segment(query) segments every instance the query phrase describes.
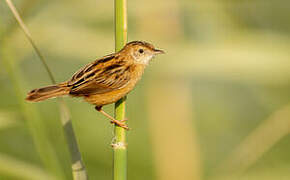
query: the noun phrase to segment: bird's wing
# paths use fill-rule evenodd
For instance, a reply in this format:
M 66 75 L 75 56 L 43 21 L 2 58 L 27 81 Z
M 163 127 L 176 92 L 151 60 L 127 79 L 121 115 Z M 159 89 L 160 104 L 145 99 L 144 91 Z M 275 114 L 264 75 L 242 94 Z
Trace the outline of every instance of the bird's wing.
M 71 88 L 70 94 L 77 95 L 82 95 L 99 94 L 109 92 L 123 87 L 129 82 L 130 78 L 130 74 L 129 70 L 130 66 L 124 64 L 124 61 L 116 61 L 114 53 L 113 55 L 105 56 L 105 57 L 94 62 L 86 66 L 82 69 L 73 75 L 71 79 L 68 84 Z

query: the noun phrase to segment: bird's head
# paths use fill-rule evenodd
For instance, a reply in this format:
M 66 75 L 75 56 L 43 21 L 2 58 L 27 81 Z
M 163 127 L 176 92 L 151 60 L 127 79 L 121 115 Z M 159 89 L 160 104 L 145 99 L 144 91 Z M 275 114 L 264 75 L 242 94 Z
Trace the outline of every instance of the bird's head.
M 143 64 L 147 65 L 153 57 L 157 55 L 158 54 L 164 54 L 164 51 L 153 48 L 155 47 L 151 44 L 143 41 L 134 41 L 127 43 L 123 49 L 120 52 L 128 55 L 131 56 L 135 63 Z

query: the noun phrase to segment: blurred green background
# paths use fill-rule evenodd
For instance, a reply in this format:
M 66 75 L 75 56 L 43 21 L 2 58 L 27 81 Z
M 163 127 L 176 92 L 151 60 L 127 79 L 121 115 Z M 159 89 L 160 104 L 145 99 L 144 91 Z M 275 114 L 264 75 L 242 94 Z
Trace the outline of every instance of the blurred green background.
M 142 80 L 128 97 L 127 104 L 127 115 L 131 129 L 128 133 L 129 179 L 144 180 L 228 180 L 285 180 L 290 178 L 290 95 L 290 15 L 289 10 L 290 2 L 286 0 L 161 0 L 128 0 L 128 40 L 145 40 L 166 51 L 166 55 L 156 57 L 146 71 Z M 69 157 L 62 131 L 56 99 L 35 104 L 24 102 L 25 94 L 31 89 L 50 84 L 47 74 L 35 53 L 14 19 L 5 2 L 1 0 L 0 5 L 0 179 L 41 179 L 52 178 L 71 179 Z M 99 0 L 49 0 L 14 0 L 15 4 L 31 32 L 33 37 L 47 60 L 58 82 L 68 79 L 76 70 L 95 59 L 114 51 L 114 12 L 113 1 Z M 79 145 L 90 179 L 112 179 L 112 151 L 110 146 L 113 135 L 113 126 L 91 106 L 80 99 L 66 98 L 71 114 Z M 114 106 L 110 105 L 104 109 L 112 114 Z

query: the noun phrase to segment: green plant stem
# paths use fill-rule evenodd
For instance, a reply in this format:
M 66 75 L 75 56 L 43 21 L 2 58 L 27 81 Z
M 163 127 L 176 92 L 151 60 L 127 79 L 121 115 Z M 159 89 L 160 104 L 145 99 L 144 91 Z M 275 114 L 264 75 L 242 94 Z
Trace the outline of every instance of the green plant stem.
M 63 128 L 66 140 L 68 145 L 68 149 L 70 154 L 71 160 L 71 164 L 73 179 L 76 180 L 87 180 L 88 176 L 84 165 L 82 159 L 78 146 L 76 139 L 75 134 L 73 130 L 72 123 L 70 116 L 69 110 L 66 105 L 63 99 L 62 98 L 58 98 L 60 111 L 61 113 L 61 121 Z
M 113 179 L 116 180 L 126 180 L 127 178 L 127 151 L 126 134 L 126 130 L 116 125 L 115 124 L 114 136 L 113 149 L 114 153 L 113 168 Z M 116 52 L 122 49 L 122 47 L 126 44 L 127 40 L 127 0 L 115 0 L 115 48 Z M 117 120 L 121 120 L 125 119 L 125 99 L 127 98 L 123 98 L 121 99 L 115 103 L 115 119 Z
M 61 116 L 61 120 L 65 136 L 69 149 L 72 166 L 72 170 L 73 178 L 75 180 L 86 180 L 88 179 L 86 170 L 84 165 L 82 161 L 81 154 L 78 147 L 70 116 L 67 106 L 63 100 L 64 99 L 58 98 L 59 105 Z M 55 78 L 54 77 L 49 67 L 48 66 L 44 57 L 40 51 L 36 44 L 33 40 L 31 35 L 27 27 L 23 21 L 14 5 L 11 0 L 6 0 L 7 4 L 24 33 L 27 38 L 31 44 L 46 70 L 49 76 L 52 83 L 56 84 Z

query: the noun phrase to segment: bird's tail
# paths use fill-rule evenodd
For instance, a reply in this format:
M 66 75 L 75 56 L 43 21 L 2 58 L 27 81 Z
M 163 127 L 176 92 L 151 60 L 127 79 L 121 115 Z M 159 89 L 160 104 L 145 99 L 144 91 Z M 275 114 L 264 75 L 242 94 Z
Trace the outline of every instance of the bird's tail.
M 37 89 L 35 89 L 31 91 L 27 94 L 26 100 L 28 101 L 37 102 L 42 101 L 47 99 L 52 98 L 69 94 L 70 88 L 65 85 L 67 84 L 63 83 L 62 84 L 54 85 L 41 88 Z

